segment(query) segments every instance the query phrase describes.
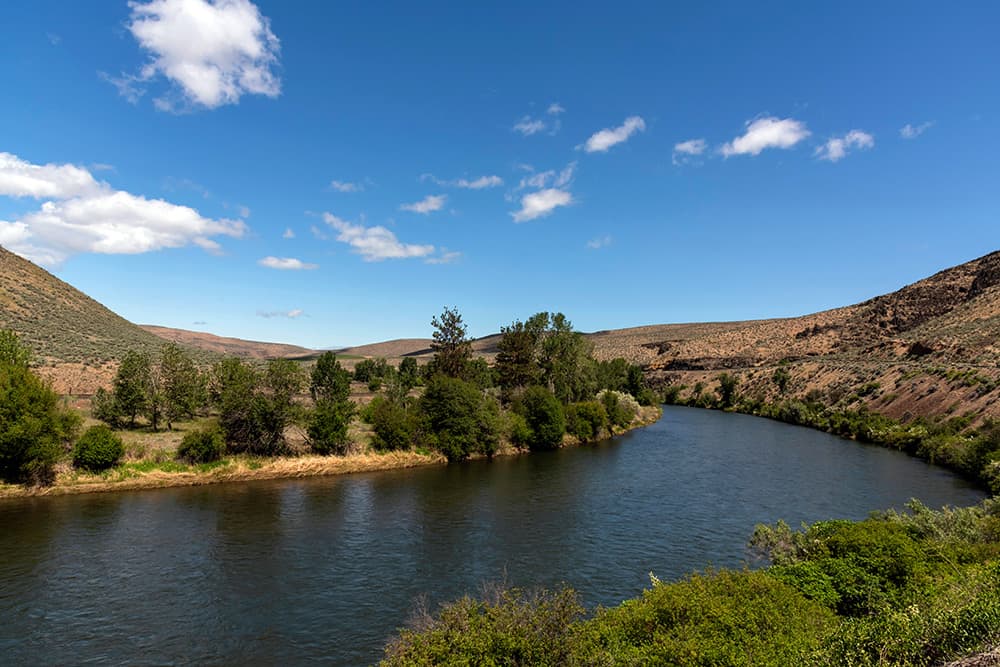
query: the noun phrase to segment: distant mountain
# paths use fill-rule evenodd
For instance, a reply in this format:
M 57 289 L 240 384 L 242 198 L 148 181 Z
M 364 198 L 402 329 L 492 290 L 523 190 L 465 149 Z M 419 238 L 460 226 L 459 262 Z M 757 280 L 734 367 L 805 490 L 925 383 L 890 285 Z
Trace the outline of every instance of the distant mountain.
M 222 355 L 230 355 L 256 359 L 287 358 L 307 358 L 319 354 L 318 351 L 289 344 L 253 341 L 236 338 L 218 336 L 208 333 L 191 331 L 152 325 L 138 325 L 144 330 L 166 340 L 191 347 Z

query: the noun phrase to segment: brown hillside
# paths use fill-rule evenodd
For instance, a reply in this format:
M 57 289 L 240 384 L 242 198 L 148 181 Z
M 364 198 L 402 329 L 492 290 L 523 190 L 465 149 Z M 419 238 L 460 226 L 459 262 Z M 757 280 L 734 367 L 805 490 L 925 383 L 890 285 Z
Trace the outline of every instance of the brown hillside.
M 190 347 L 224 355 L 229 355 L 255 359 L 292 358 L 304 358 L 317 354 L 317 351 L 289 344 L 251 341 L 236 338 L 216 336 L 212 334 L 151 325 L 138 325 L 144 330 L 166 340 Z

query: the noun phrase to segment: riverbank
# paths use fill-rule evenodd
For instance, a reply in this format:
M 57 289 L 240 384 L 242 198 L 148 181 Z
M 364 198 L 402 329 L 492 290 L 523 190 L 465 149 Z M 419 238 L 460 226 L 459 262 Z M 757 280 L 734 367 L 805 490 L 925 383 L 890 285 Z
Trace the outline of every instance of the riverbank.
M 339 475 L 447 464 L 447 459 L 439 453 L 410 450 L 399 450 L 382 453 L 368 451 L 344 456 L 326 456 L 311 454 L 275 457 L 228 456 L 217 462 L 202 464 L 189 464 L 172 459 L 162 460 L 143 460 L 128 462 L 102 473 L 86 473 L 68 467 L 58 473 L 54 485 L 42 487 L 0 484 L 0 499 L 51 496 L 138 490 L 281 479 Z M 611 437 L 655 423 L 663 413 L 659 406 L 645 406 L 627 428 L 615 433 Z M 513 456 L 531 453 L 508 444 L 502 446 L 494 456 Z M 567 435 L 563 447 L 585 445 Z

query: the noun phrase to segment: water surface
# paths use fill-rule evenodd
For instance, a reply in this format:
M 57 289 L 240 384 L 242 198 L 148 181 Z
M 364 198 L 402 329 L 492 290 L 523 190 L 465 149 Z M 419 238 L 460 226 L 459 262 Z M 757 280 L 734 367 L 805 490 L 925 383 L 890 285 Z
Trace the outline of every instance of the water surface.
M 565 581 L 579 591 L 587 605 L 610 605 L 637 594 L 647 585 L 649 571 L 666 580 L 708 566 L 740 566 L 748 556 L 744 544 L 756 523 L 784 519 L 793 525 L 836 517 L 863 518 L 873 510 L 901 506 L 913 496 L 932 506 L 976 504 L 984 494 L 948 472 L 895 452 L 768 420 L 704 410 L 668 407 L 658 424 L 598 445 L 486 462 L 332 477 L 0 502 L 0 655 L 4 664 L 365 664 L 378 660 L 385 640 L 404 622 L 422 595 L 433 605 L 502 578 L 518 586 L 553 586 Z

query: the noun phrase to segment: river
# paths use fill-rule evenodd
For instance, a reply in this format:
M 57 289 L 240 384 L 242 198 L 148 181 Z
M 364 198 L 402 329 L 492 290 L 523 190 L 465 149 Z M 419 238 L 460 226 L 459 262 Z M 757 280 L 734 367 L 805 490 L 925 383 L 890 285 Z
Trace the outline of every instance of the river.
M 666 580 L 709 566 L 739 566 L 749 558 L 745 544 L 755 524 L 783 519 L 793 525 L 831 518 L 863 518 L 874 510 L 901 506 L 913 496 L 931 506 L 976 504 L 985 494 L 948 472 L 896 452 L 765 419 L 689 408 L 667 407 L 657 424 L 598 444 L 546 453 L 445 466 L 320 478 L 76 496 L 0 501 L 0 654 L 5 665 L 74 664 L 368 664 L 378 660 L 384 643 L 424 598 L 430 606 L 480 589 L 482 582 L 504 580 L 519 587 L 572 585 L 587 605 L 614 605 L 647 587 L 649 571 Z

